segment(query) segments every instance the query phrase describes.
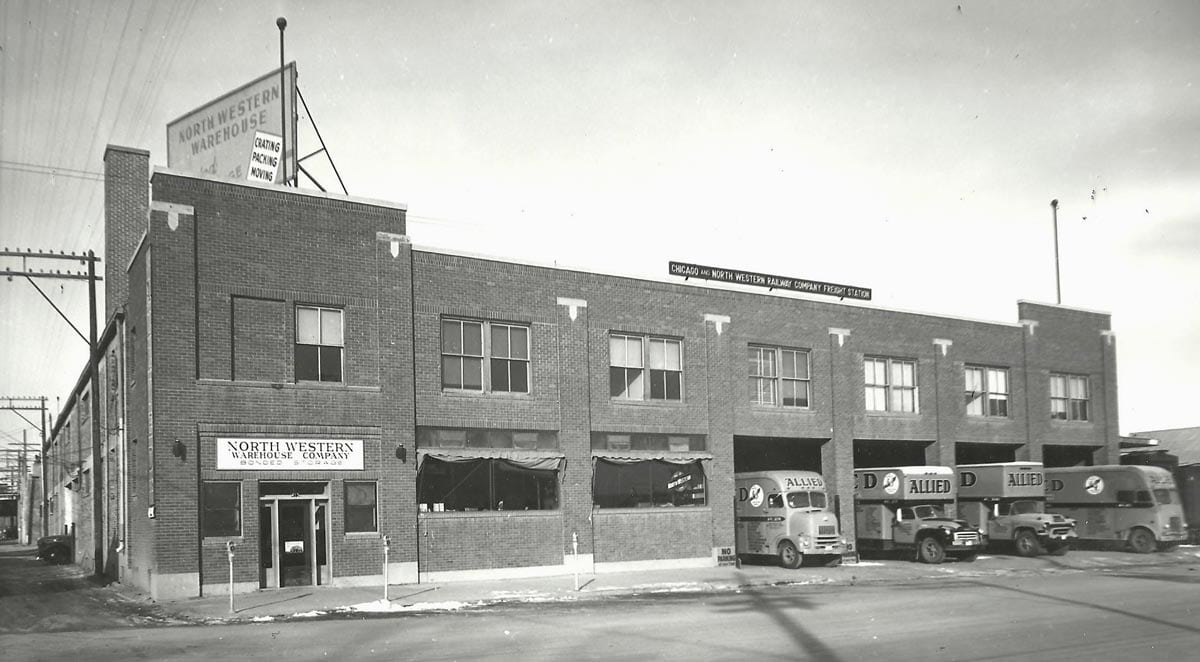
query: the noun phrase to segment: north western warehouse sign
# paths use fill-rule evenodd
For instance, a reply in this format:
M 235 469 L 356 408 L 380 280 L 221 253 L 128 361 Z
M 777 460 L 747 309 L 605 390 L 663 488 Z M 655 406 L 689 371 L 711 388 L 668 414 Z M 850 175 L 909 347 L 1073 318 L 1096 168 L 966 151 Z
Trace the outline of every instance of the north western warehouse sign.
M 245 438 L 217 438 L 217 470 L 363 470 L 363 440 L 279 439 Z
M 293 61 L 285 67 L 282 85 L 279 69 L 267 74 L 169 123 L 167 127 L 167 151 L 169 168 L 261 182 L 281 182 L 294 176 L 296 145 L 296 65 Z M 286 154 L 281 150 L 286 143 Z
M 777 289 L 871 301 L 872 289 L 866 288 L 751 272 L 741 271 L 680 262 L 669 261 L 669 271 L 671 275 L 747 285 L 751 285 Z

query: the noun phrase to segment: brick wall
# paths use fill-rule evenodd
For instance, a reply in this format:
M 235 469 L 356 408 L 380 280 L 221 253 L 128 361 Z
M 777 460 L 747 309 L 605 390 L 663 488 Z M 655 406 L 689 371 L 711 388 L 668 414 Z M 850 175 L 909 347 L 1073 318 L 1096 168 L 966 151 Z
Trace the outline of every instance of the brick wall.
M 535 566 L 561 565 L 565 554 L 570 548 L 568 539 L 564 548 L 563 517 L 559 512 L 537 512 L 459 513 L 420 518 L 418 535 L 419 551 L 419 571 L 430 572 Z

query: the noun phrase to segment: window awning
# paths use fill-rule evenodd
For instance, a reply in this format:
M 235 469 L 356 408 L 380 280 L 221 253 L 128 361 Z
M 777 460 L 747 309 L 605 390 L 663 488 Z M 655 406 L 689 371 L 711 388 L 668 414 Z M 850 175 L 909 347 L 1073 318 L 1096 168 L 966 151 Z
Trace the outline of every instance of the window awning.
M 603 450 L 597 449 L 592 451 L 593 459 L 601 459 L 620 464 L 624 464 L 642 461 L 655 460 L 663 461 L 672 464 L 690 464 L 698 460 L 703 461 L 712 461 L 712 453 L 704 451 L 636 450 Z
M 426 458 L 431 458 L 445 462 L 464 462 L 482 459 L 501 459 L 524 468 L 536 470 L 562 470 L 566 458 L 562 452 L 513 449 L 464 448 L 460 449 L 448 448 L 437 448 L 435 449 L 418 449 L 417 454 L 417 465 L 418 471 Z

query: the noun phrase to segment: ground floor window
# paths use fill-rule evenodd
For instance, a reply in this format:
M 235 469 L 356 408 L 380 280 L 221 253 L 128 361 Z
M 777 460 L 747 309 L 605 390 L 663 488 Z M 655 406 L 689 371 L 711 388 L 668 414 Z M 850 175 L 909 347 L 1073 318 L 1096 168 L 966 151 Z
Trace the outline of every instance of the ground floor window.
M 644 460 L 629 460 L 613 458 L 595 458 L 593 493 L 594 506 L 598 508 L 633 508 L 685 506 L 702 506 L 706 504 L 705 477 L 702 462 L 698 460 L 679 462 L 660 459 Z
M 204 482 L 202 497 L 202 529 L 204 537 L 241 536 L 241 484 L 237 482 Z
M 377 494 L 375 482 L 346 481 L 344 485 L 345 489 L 344 513 L 345 517 L 345 529 L 346 533 L 377 532 Z
M 445 458 L 424 457 L 418 473 L 418 493 L 419 509 L 423 512 L 512 510 L 554 510 L 558 508 L 558 469 L 545 466 L 557 467 L 558 459 L 528 461 L 497 458 Z

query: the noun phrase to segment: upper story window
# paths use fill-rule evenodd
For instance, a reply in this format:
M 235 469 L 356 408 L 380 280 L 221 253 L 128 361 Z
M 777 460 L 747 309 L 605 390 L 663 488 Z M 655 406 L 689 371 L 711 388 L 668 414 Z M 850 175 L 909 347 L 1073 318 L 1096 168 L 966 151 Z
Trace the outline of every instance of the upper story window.
M 681 341 L 675 339 L 619 334 L 610 334 L 610 393 L 612 398 L 632 400 L 681 400 L 682 378 Z
M 298 306 L 296 310 L 295 381 L 343 382 L 343 311 L 339 309 L 305 306 Z
M 1050 418 L 1056 420 L 1089 421 L 1089 403 L 1090 399 L 1089 382 L 1087 376 L 1062 374 L 1050 374 Z
M 1003 368 L 996 368 L 973 366 L 966 366 L 964 374 L 965 378 L 965 399 L 967 415 L 974 416 L 1007 417 L 1009 397 L 1008 370 Z
M 916 361 L 877 357 L 866 357 L 864 362 L 865 407 L 867 411 L 917 413 L 918 407 L 916 372 Z
M 805 408 L 810 407 L 810 383 L 809 352 L 805 350 L 750 346 L 748 350 L 749 370 L 749 399 L 752 404 Z
M 442 388 L 475 391 L 530 393 L 530 346 L 529 327 L 504 323 L 446 319 L 442 321 L 441 342 Z

